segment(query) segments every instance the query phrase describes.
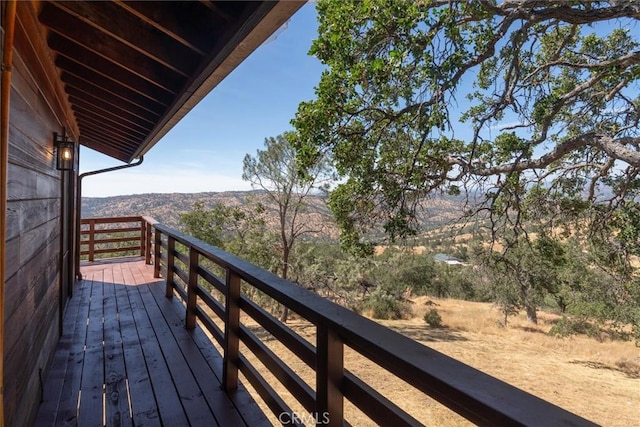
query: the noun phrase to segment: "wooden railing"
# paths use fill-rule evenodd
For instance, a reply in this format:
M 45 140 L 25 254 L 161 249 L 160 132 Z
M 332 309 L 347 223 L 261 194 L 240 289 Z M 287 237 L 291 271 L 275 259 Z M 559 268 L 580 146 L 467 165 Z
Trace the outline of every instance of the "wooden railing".
M 156 277 L 165 277 L 167 298 L 178 294 L 186 306 L 186 327 L 192 329 L 198 320 L 224 350 L 223 387 L 230 393 L 238 387 L 239 372 L 243 374 L 282 424 L 298 423 L 290 405 L 275 390 L 263 374 L 263 370 L 249 361 L 257 359 L 276 377 L 306 411 L 322 425 L 344 426 L 344 399 L 349 400 L 376 423 L 382 425 L 418 425 L 422 423 L 342 366 L 346 347 L 352 349 L 367 359 L 476 424 L 494 426 L 500 425 L 563 426 L 595 425 L 588 421 L 410 339 L 217 248 L 160 224 L 155 224 L 154 270 Z M 259 290 L 315 325 L 315 346 L 270 314 L 248 296 L 248 291 Z M 241 312 L 260 325 L 315 372 L 315 383 L 313 388 L 281 359 L 241 321 Z M 224 296 L 220 303 L 208 289 L 214 289 Z M 240 351 L 240 342 L 246 349 L 246 354 Z
M 130 216 L 128 217 L 82 218 L 81 223 L 80 256 L 85 258 L 92 262 L 97 258 L 107 258 L 127 254 L 144 256 L 148 265 L 151 263 L 152 243 L 152 227 L 156 222 L 153 218 L 140 216 Z

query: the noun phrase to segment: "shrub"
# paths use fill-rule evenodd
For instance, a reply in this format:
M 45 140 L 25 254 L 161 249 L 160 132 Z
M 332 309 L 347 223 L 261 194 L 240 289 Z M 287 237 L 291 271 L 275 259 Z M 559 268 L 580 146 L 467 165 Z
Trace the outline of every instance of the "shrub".
M 599 327 L 583 319 L 571 319 L 565 316 L 563 316 L 549 331 L 550 335 L 558 337 L 567 337 L 575 335 L 586 335 L 590 337 L 600 337 L 600 331 Z
M 443 326 L 442 321 L 442 319 L 438 312 L 435 308 L 432 308 L 426 312 L 424 316 L 424 321 L 431 327 L 437 328 Z
M 408 316 L 410 312 L 410 308 L 407 303 L 398 299 L 393 295 L 383 289 L 377 288 L 371 295 L 365 304 L 365 308 L 371 311 L 371 316 L 376 319 L 383 319 L 396 320 Z

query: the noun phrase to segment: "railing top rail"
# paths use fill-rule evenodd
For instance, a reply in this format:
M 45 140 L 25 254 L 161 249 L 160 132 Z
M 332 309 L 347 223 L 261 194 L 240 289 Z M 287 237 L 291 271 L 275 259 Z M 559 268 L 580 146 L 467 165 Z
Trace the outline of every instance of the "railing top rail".
M 111 223 L 139 222 L 144 218 L 141 216 L 124 216 L 120 217 L 99 217 L 81 218 L 81 224 L 87 224 L 91 222 L 102 224 Z
M 345 344 L 478 425 L 556 425 L 571 426 L 596 425 L 589 421 L 482 372 L 446 355 L 427 347 L 338 305 L 227 252 L 159 223 L 154 225 L 155 229 L 173 238 L 178 242 L 197 251 L 201 254 L 236 274 L 244 280 L 315 324 L 324 324 L 337 332 Z
M 158 221 L 153 218 L 154 217 L 148 216 L 144 216 L 144 215 L 140 218 L 142 218 L 142 220 L 151 225 L 155 225 L 158 224 Z

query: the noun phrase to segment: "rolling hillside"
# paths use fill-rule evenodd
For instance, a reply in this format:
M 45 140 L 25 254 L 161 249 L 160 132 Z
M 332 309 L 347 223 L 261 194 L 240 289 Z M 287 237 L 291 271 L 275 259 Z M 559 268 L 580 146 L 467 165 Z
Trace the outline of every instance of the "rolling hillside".
M 145 215 L 153 217 L 160 222 L 174 228 L 180 229 L 179 216 L 190 211 L 195 202 L 202 201 L 205 206 L 210 208 L 219 203 L 223 203 L 229 206 L 249 206 L 251 200 L 261 202 L 267 206 L 267 200 L 265 194 L 259 191 L 230 191 L 226 192 L 180 193 L 155 193 L 98 198 L 86 197 L 82 199 L 82 217 L 112 217 L 134 215 Z M 455 199 L 442 197 L 429 200 L 423 215 L 422 222 L 425 230 L 437 228 L 454 221 L 461 212 L 461 202 Z M 310 196 L 311 208 L 302 214 L 302 219 L 314 228 L 326 230 L 324 237 L 333 238 L 338 238 L 338 231 L 331 219 L 331 214 L 324 198 L 317 196 Z M 275 229 L 277 216 L 274 211 L 269 221 Z

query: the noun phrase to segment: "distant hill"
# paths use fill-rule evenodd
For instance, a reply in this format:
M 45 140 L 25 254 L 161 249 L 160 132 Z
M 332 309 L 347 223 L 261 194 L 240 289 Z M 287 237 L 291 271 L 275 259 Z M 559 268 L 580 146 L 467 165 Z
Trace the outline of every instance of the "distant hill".
M 200 201 L 207 207 L 211 208 L 217 204 L 222 203 L 229 206 L 248 206 L 250 198 L 266 204 L 266 197 L 262 191 L 248 191 L 207 192 L 197 193 L 153 193 L 99 198 L 91 197 L 83 197 L 81 210 L 83 218 L 96 217 L 114 217 L 134 215 L 144 215 L 149 216 L 166 225 L 176 229 L 180 228 L 180 216 L 192 210 L 194 203 Z M 437 228 L 456 220 L 461 213 L 462 201 L 448 197 L 439 197 L 428 201 L 422 220 L 423 226 L 427 229 Z M 331 214 L 324 198 L 317 196 L 310 196 L 309 200 L 312 207 L 309 211 L 302 214 L 303 221 L 313 224 L 313 228 L 323 228 L 325 237 L 338 238 L 337 228 L 331 222 Z M 274 212 L 272 220 L 267 221 L 276 227 L 276 216 Z
M 158 221 L 173 228 L 180 229 L 180 216 L 185 213 L 190 212 L 196 202 L 202 202 L 206 208 L 211 208 L 220 203 L 230 206 L 250 206 L 251 200 L 268 205 L 266 195 L 260 191 L 229 191 L 227 192 L 178 193 L 155 193 L 99 198 L 86 197 L 82 199 L 82 206 L 81 210 L 83 218 L 96 217 L 114 217 L 134 215 L 144 215 L 153 217 Z M 316 224 L 321 223 L 328 237 L 337 237 L 337 230 L 335 226 L 331 226 L 330 221 L 331 214 L 323 198 L 318 196 L 309 196 L 308 200 L 311 206 L 307 212 L 302 213 L 301 218 L 307 223 Z M 277 217 L 275 213 L 266 221 L 276 227 Z

